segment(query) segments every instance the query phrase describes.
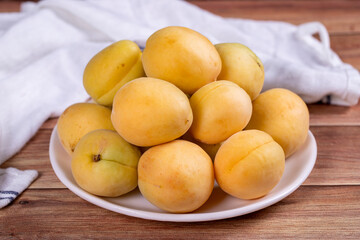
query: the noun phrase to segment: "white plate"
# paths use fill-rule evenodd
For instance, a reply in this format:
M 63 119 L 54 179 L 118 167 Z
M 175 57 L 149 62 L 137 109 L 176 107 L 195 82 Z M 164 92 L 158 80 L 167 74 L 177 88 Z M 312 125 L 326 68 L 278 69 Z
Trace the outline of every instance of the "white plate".
M 131 216 L 141 218 L 161 221 L 182 222 L 194 222 L 215 220 L 229 218 L 246 214 L 262 209 L 278 202 L 296 190 L 306 179 L 312 170 L 316 160 L 317 152 L 316 142 L 313 134 L 309 131 L 307 140 L 301 149 L 286 160 L 284 175 L 276 187 L 267 196 L 254 200 L 241 200 L 230 196 L 225 193 L 215 184 L 214 190 L 208 201 L 200 208 L 193 213 L 179 214 L 168 213 L 159 209 L 146 200 L 137 189 L 125 195 L 115 198 L 108 198 L 95 196 L 81 189 L 74 180 L 71 170 L 71 158 L 64 150 L 58 138 L 56 127 L 53 130 L 50 141 L 49 153 L 52 166 L 57 176 L 64 185 L 81 198 L 98 206 L 112 211 Z

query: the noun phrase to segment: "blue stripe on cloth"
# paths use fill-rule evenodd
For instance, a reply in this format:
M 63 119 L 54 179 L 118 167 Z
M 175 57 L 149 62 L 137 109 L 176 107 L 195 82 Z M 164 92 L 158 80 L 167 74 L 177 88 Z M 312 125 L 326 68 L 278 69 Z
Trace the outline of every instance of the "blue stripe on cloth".
M 0 197 L 0 200 L 7 199 L 11 200 L 11 201 L 15 199 L 14 197 Z
M 19 196 L 19 193 L 15 191 L 1 191 L 0 189 L 0 194 L 12 194 L 17 196 L 18 194 Z

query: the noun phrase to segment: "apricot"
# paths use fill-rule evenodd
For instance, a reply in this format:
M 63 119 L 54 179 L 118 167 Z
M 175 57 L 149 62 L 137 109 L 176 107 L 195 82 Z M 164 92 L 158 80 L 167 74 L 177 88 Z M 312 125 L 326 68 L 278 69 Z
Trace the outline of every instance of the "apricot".
M 140 155 L 140 151 L 134 146 L 128 143 L 114 131 L 110 130 L 94 130 L 81 138 L 75 149 L 72 159 L 71 167 L 74 178 L 79 186 L 90 193 L 100 196 L 111 197 L 116 197 L 122 195 L 131 191 L 137 187 L 137 166 Z
M 289 90 L 278 88 L 269 90 L 259 95 L 260 96 L 253 101 L 253 113 L 250 121 L 246 129 L 257 129 L 266 132 L 271 135 L 274 140 L 281 145 L 287 157 L 297 151 L 303 144 L 307 138 L 309 127 L 309 112 L 307 107 L 303 100 L 297 95 Z
M 241 130 L 246 126 L 250 119 L 252 111 L 252 106 L 250 97 L 245 91 L 236 84 L 232 82 L 223 80 L 224 81 L 218 81 L 205 85 L 192 95 L 190 102 L 193 112 L 194 119 L 190 131 L 193 137 L 197 140 L 207 144 L 216 144 L 225 140 L 233 134 Z
M 135 145 L 144 147 L 151 146 L 171 141 L 183 135 L 191 126 L 193 119 L 191 107 L 187 96 L 179 89 L 174 85 L 166 81 L 152 78 L 139 78 L 128 83 L 121 88 L 115 96 L 113 106 L 111 118 L 113 124 L 117 132 L 127 141 Z
M 254 199 L 264 196 L 272 190 L 280 180 L 283 174 L 285 166 L 285 156 L 283 150 L 280 145 L 273 140 L 269 134 L 258 130 L 249 130 L 239 132 L 233 135 L 224 142 L 219 149 L 216 155 L 214 164 L 216 180 L 222 190 L 235 197 L 243 199 Z
M 78 103 L 70 106 L 62 113 L 58 120 L 57 125 L 57 130 L 59 138 L 63 146 L 68 153 L 72 154 L 78 142 L 83 136 L 91 131 L 98 129 L 107 129 L 114 130 L 110 117 L 111 115 L 111 110 L 103 106 L 93 103 Z
M 114 43 L 97 53 L 89 62 L 84 70 L 83 81 L 83 85 L 90 96 L 99 104 L 107 106 L 111 106 L 116 92 L 126 83 L 136 78 L 145 76 L 145 74 L 142 66 L 141 57 L 142 53 L 137 44 L 129 40 L 123 40 Z
M 203 149 L 195 144 L 184 140 L 176 140 L 171 142 L 152 147 L 141 156 L 138 166 L 138 186 L 143 196 L 154 205 L 166 211 L 177 213 L 182 213 L 194 211 L 204 204 L 209 197 L 213 189 L 214 183 L 214 173 L 212 161 Z
M 147 76 L 162 79 L 170 82 L 174 84 L 187 94 L 191 94 L 208 83 L 215 81 L 221 70 L 221 60 L 219 55 L 212 43 L 204 36 L 197 32 L 188 28 L 183 27 L 171 26 L 159 30 L 151 35 L 148 39 L 142 57 L 143 65 Z
M 233 82 L 237 84 L 246 91 L 253 101 L 260 93 L 262 89 L 264 82 L 264 68 L 262 63 L 260 59 L 247 47 L 239 43 L 223 43 L 215 45 L 215 46 L 221 58 L 222 64 L 222 68 L 220 73 L 218 77 L 219 80 L 228 80 Z

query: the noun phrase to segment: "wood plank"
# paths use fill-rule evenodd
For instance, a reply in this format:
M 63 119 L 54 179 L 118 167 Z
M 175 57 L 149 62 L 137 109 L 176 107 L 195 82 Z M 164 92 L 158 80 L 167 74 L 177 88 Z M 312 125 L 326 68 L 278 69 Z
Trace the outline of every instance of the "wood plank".
M 315 136 L 318 146 L 318 156 L 316 164 L 311 174 L 304 184 L 307 185 L 339 185 L 343 184 L 360 185 L 360 156 L 360 126 L 312 126 L 311 130 Z M 15 156 L 1 165 L 1 168 L 11 167 L 15 167 L 19 169 L 35 169 L 39 171 L 40 175 L 38 179 L 29 187 L 33 189 L 40 188 L 66 188 L 57 178 L 52 169 L 49 159 L 48 153 L 49 141 L 51 133 L 51 129 L 41 129 L 31 141 Z
M 39 128 L 42 129 L 53 129 L 57 123 L 58 118 L 50 118 Z
M 309 104 L 308 106 L 310 114 L 310 125 L 313 126 L 360 126 L 360 101 L 357 105 L 350 107 L 339 106 L 322 104 Z
M 0 226 L 0 233 L 2 237 L 27 239 L 38 238 L 55 239 L 92 238 L 101 239 L 109 237 L 120 239 L 126 238 L 137 239 L 143 239 L 147 238 L 154 239 L 218 239 L 294 239 L 298 238 L 305 239 L 360 239 L 360 233 L 359 229 L 360 223 L 360 186 L 338 186 L 328 187 L 307 186 L 301 187 L 288 197 L 276 204 L 260 211 L 231 219 L 207 222 L 193 223 L 175 223 L 150 221 L 126 216 L 106 210 L 91 204 L 79 198 L 68 190 L 53 190 L 49 189 L 39 190 L 27 190 L 11 205 L 0 211 L 0 218 L 4 221 Z
M 259 20 L 269 20 L 286 21 L 295 24 L 299 24 L 311 21 L 320 21 L 327 27 L 330 32 L 335 33 L 347 33 L 360 32 L 360 2 L 358 1 L 345 0 L 341 1 L 332 0 L 324 1 L 317 1 L 299 0 L 295 1 L 279 0 L 274 0 L 270 1 L 266 0 L 247 1 L 219 0 L 208 1 L 190 0 L 189 2 L 213 13 L 225 17 L 229 17 L 250 19 Z
M 16 12 L 20 11 L 20 4 L 19 2 L 9 1 L 3 1 L 1 2 L 0 3 L 0 13 L 5 12 Z
M 360 57 L 354 57 L 340 56 L 343 62 L 350 64 L 357 69 L 360 70 Z
M 316 138 L 318 149 L 318 154 L 316 164 L 309 177 L 304 184 L 307 185 L 330 185 L 353 184 L 360 185 L 360 126 L 353 127 L 349 126 L 345 127 L 339 126 L 328 127 L 330 126 L 315 126 L 310 128 Z
M 341 57 L 343 58 L 345 57 L 349 58 L 351 57 L 355 58 L 360 58 L 360 34 L 352 34 L 350 35 L 331 35 L 330 38 L 331 46 L 334 51 Z M 360 12 L 359 10 L 359 14 L 360 16 Z

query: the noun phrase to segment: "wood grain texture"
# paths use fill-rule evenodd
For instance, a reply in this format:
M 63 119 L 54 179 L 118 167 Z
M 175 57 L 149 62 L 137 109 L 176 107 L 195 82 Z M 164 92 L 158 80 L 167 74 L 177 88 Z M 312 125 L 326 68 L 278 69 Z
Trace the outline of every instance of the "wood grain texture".
M 360 55 L 360 33 L 356 33 L 358 34 L 340 35 L 332 35 L 330 36 L 331 44 L 332 49 L 338 54 L 343 57 L 349 57 L 347 58 L 355 57 L 359 57 Z
M 355 67 L 356 69 L 360 70 L 360 56 L 348 57 L 344 56 L 340 56 L 343 62 L 348 63 Z
M 9 237 L 25 239 L 33 237 L 44 239 L 69 239 L 78 238 L 105 239 L 187 239 L 191 238 L 196 239 L 293 239 L 297 238 L 306 239 L 340 239 L 346 237 L 350 239 L 360 239 L 360 209 L 357 203 L 360 198 L 360 186 L 341 186 L 323 187 L 303 186 L 282 201 L 272 206 L 254 213 L 230 219 L 210 222 L 190 223 L 176 223 L 149 221 L 126 216 L 102 209 L 79 198 L 66 189 L 60 190 L 29 190 L 24 193 L 10 206 L 0 211 L 0 219 L 4 220 L 0 227 L 0 235 L 4 238 Z
M 58 119 L 59 118 L 51 118 L 49 119 L 42 125 L 40 129 L 53 129 L 57 123 Z
M 6 12 L 18 12 L 20 9 L 20 4 L 19 2 L 7 1 L 1 1 L 0 4 L 0 11 L 1 13 Z
M 309 110 L 310 114 L 310 125 L 313 126 L 360 126 L 360 103 L 356 105 L 351 107 L 340 106 L 321 104 L 312 104 L 308 105 Z
M 318 149 L 318 154 L 315 166 L 312 172 L 304 184 L 307 185 L 360 185 L 360 126 L 353 127 L 349 126 L 331 126 L 333 127 L 325 126 L 315 126 L 310 128 L 316 138 Z

